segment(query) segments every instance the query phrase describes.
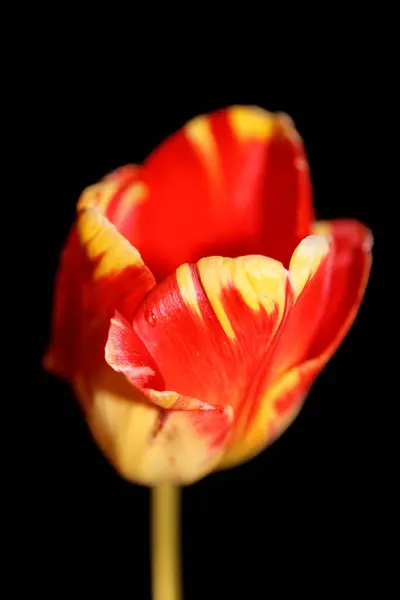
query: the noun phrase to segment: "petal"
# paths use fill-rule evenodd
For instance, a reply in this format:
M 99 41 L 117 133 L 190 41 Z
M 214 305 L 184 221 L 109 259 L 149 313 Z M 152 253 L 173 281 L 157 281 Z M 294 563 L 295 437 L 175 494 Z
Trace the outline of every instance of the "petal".
M 326 303 L 331 290 L 331 277 L 334 254 L 328 240 L 322 236 L 308 236 L 299 245 L 293 254 L 290 262 L 289 277 L 294 296 L 294 302 L 274 354 L 274 377 L 278 378 L 280 374 L 288 371 L 293 366 L 300 363 L 307 357 L 309 348 L 318 329 L 326 317 Z
M 89 208 L 81 212 L 78 221 L 78 232 L 80 243 L 84 250 L 86 261 L 86 275 L 89 287 L 85 291 L 85 308 L 97 317 L 105 311 L 117 309 L 121 311 L 126 318 L 130 319 L 148 291 L 155 285 L 155 278 L 143 261 L 140 254 L 96 208 Z
M 86 409 L 87 420 L 96 442 L 110 462 L 121 476 L 132 482 L 151 486 L 166 482 L 183 485 L 193 483 L 214 469 L 220 458 L 225 445 L 225 439 L 230 430 L 231 416 L 227 412 L 205 411 L 175 411 L 168 413 L 166 418 L 162 410 L 141 398 L 124 378 L 108 368 L 94 392 L 90 403 Z
M 143 343 L 134 331 L 127 320 L 117 311 L 111 321 L 107 342 L 105 348 L 105 357 L 107 362 L 115 371 L 123 373 L 130 382 L 140 389 L 145 387 L 149 387 L 161 391 L 164 387 L 164 383 L 158 371 L 157 366 Z
M 78 212 L 90 208 L 95 207 L 113 223 L 121 233 L 126 219 L 135 209 L 139 205 L 146 200 L 147 192 L 145 185 L 140 180 L 141 168 L 135 164 L 130 164 L 117 169 L 108 174 L 97 183 L 86 188 L 82 193 L 79 199 L 78 206 Z
M 285 373 L 279 378 L 269 384 L 259 405 L 259 409 L 251 425 L 243 438 L 232 444 L 219 462 L 218 469 L 222 470 L 236 466 L 251 459 L 278 439 L 293 422 L 299 413 L 314 380 L 325 364 L 321 358 L 307 362 Z
M 71 380 L 76 369 L 76 356 L 75 351 L 78 343 L 77 332 L 81 318 L 81 292 L 83 280 L 83 275 L 81 266 L 84 257 L 75 226 L 70 231 L 64 247 L 54 285 L 50 340 L 42 359 L 43 366 L 47 371 L 65 379 Z
M 51 340 L 43 360 L 46 369 L 71 381 L 78 371 L 82 369 L 82 361 L 89 342 L 88 332 L 94 335 L 93 329 L 101 329 L 102 335 L 97 331 L 100 344 L 97 353 L 103 352 L 110 317 L 115 309 L 120 310 L 127 318 L 131 317 L 144 296 L 155 283 L 154 277 L 144 264 L 138 252 L 121 236 L 113 225 L 96 208 L 82 209 L 77 223 L 71 231 L 63 252 L 55 286 L 53 319 Z M 93 348 L 88 352 L 93 355 Z
M 139 251 L 153 272 L 161 279 L 186 262 L 195 262 L 202 257 L 216 254 L 233 257 L 252 253 L 271 256 L 288 266 L 291 254 L 301 239 L 310 234 L 313 217 L 312 195 L 308 163 L 302 141 L 293 123 L 287 115 L 271 113 L 257 107 L 234 106 L 194 118 L 178 131 L 165 140 L 147 159 L 142 167 L 130 165 L 116 171 L 85 191 L 80 201 L 80 207 L 95 204 L 115 224 L 118 229 Z
M 312 347 L 309 352 L 310 356 L 318 356 L 323 353 L 328 359 L 332 356 L 348 332 L 356 317 L 366 289 L 372 266 L 372 253 L 373 239 L 372 232 L 362 223 L 353 219 L 338 219 L 327 222 L 321 221 L 314 224 L 314 231 L 320 235 L 324 235 L 332 241 L 333 264 L 331 278 L 331 291 L 329 295 L 325 311 L 326 315 L 316 337 Z
M 221 468 L 232 466 L 249 459 L 276 439 L 293 422 L 307 396 L 309 389 L 348 332 L 356 316 L 364 294 L 371 267 L 372 234 L 365 226 L 354 220 L 338 220 L 316 224 L 314 230 L 320 236 L 312 236 L 302 242 L 293 255 L 290 270 L 290 278 L 294 294 L 294 302 L 271 358 L 271 371 L 273 377 L 264 390 L 258 413 L 246 434 L 222 459 Z
M 163 481 L 170 481 L 181 484 L 193 482 L 213 469 L 220 457 L 231 429 L 232 414 L 229 407 L 219 408 L 208 406 L 194 398 L 188 398 L 166 390 L 157 368 L 143 344 L 136 338 L 135 355 L 141 361 L 133 372 L 125 374 L 135 383 L 135 388 L 106 364 L 104 353 L 110 319 L 116 307 L 119 311 L 112 323 L 126 326 L 143 298 L 155 283 L 152 274 L 144 264 L 139 254 L 93 204 L 89 203 L 87 207 L 81 206 L 77 225 L 70 234 L 70 239 L 64 252 L 56 288 L 53 334 L 44 362 L 48 369 L 70 380 L 75 390 L 94 438 L 105 455 L 120 474 L 129 480 L 146 485 L 154 485 Z M 113 346 L 113 354 L 108 353 L 109 360 L 114 360 L 115 370 L 124 372 L 122 338 L 117 336 L 117 341 Z
M 285 115 L 267 112 L 257 107 L 234 106 L 195 118 L 158 148 L 145 163 L 144 177 L 150 192 L 150 201 L 142 207 L 148 218 L 143 222 L 146 239 L 137 244 L 150 264 L 158 258 L 152 254 L 160 237 L 164 237 L 162 254 L 168 262 L 167 268 L 169 272 L 184 262 L 193 262 L 204 256 L 215 254 L 234 257 L 250 253 L 266 255 L 288 263 L 293 250 L 301 239 L 310 233 L 313 215 L 311 190 L 308 166 L 302 142 L 290 118 Z M 160 236 L 159 227 L 168 232 L 168 236 Z
M 230 407 L 221 408 L 210 406 L 194 398 L 185 396 L 164 389 L 164 382 L 153 359 L 126 319 L 117 313 L 112 320 L 105 353 L 106 359 L 116 372 L 106 367 L 106 363 L 98 364 L 95 372 L 89 374 L 90 390 L 87 379 L 80 391 L 82 396 L 89 395 L 89 400 L 84 404 L 88 420 L 97 442 L 118 472 L 130 481 L 147 485 L 154 485 L 167 481 L 182 485 L 192 483 L 214 469 L 224 450 L 231 430 L 232 414 Z M 117 373 L 123 373 L 126 378 L 122 377 Z
M 166 391 L 157 368 L 143 344 L 130 328 L 129 351 L 135 351 L 136 368 L 130 372 L 124 370 L 124 339 L 118 332 L 125 329 L 145 294 L 154 286 L 154 278 L 141 259 L 139 254 L 93 204 L 80 207 L 80 215 L 66 248 L 56 287 L 55 320 L 51 344 L 44 362 L 48 369 L 69 379 L 73 385 L 94 438 L 105 455 L 121 475 L 131 481 L 147 485 L 168 481 L 182 484 L 194 481 L 212 470 L 223 452 L 231 427 L 232 415 L 229 408 L 215 409 L 197 400 Z M 113 362 L 116 371 L 123 371 L 135 384 L 135 388 L 106 364 L 104 353 L 110 319 L 115 307 L 120 311 L 112 321 L 114 328 L 112 351 L 109 344 L 106 349 L 108 359 Z
M 116 370 L 123 373 L 135 387 L 143 386 L 142 390 L 151 401 L 163 408 L 177 409 L 189 412 L 195 409 L 199 420 L 210 417 L 210 412 L 227 411 L 233 407 L 233 429 L 243 429 L 252 418 L 259 399 L 258 390 L 268 375 L 269 369 L 268 359 L 272 351 L 273 343 L 290 307 L 291 296 L 287 272 L 279 262 L 260 256 L 248 256 L 235 259 L 212 257 L 203 259 L 196 264 L 185 264 L 163 282 L 153 288 L 135 314 L 131 327 L 116 317 L 111 324 L 106 349 L 106 360 Z M 167 392 L 167 404 L 161 392 L 146 387 L 152 384 L 136 380 L 135 370 L 146 364 L 146 354 L 140 351 L 141 343 L 151 357 L 150 368 L 156 367 Z M 230 442 L 230 437 L 225 436 L 224 445 Z M 199 400 L 203 411 L 199 410 Z
M 279 372 L 287 371 L 292 367 L 323 355 L 325 362 L 332 356 L 347 333 L 356 316 L 365 291 L 371 267 L 372 234 L 363 224 L 354 220 L 339 220 L 317 224 L 313 230 L 320 235 L 311 236 L 303 241 L 293 255 L 290 266 L 290 278 L 294 293 L 295 301 L 274 359 L 279 365 Z M 308 282 L 304 274 L 304 264 L 314 274 Z
M 181 395 L 173 391 L 166 391 L 164 381 L 153 358 L 140 338 L 126 319 L 118 311 L 111 320 L 109 332 L 105 350 L 105 357 L 108 364 L 116 371 L 124 374 L 130 383 L 142 391 L 148 399 L 164 409 L 173 410 L 217 410 L 215 406 L 191 397 Z
M 272 349 L 268 356 L 268 368 L 257 391 L 258 395 L 255 405 L 255 409 L 247 420 L 237 429 L 228 449 L 221 462 L 221 468 L 229 467 L 247 460 L 258 453 L 284 431 L 280 427 L 281 419 L 273 400 L 275 387 L 288 372 L 299 356 L 304 354 L 311 339 L 323 316 L 323 305 L 320 300 L 329 292 L 326 281 L 329 277 L 331 260 L 329 244 L 324 237 L 310 236 L 303 240 L 295 250 L 290 264 L 289 279 L 292 296 L 292 302 Z M 304 395 L 296 392 L 291 395 L 293 408 L 293 419 L 297 408 L 299 412 Z M 286 386 L 282 383 L 282 390 L 286 390 Z

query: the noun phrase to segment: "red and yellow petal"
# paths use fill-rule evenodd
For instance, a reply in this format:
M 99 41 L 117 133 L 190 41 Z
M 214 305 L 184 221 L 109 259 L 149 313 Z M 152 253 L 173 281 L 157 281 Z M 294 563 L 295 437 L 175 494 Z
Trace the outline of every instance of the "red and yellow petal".
M 74 387 L 88 423 L 96 442 L 120 474 L 130 480 L 149 485 L 165 481 L 189 483 L 203 476 L 214 468 L 224 450 L 231 430 L 232 412 L 229 406 L 213 407 L 199 400 L 166 389 L 158 368 L 144 345 L 131 328 L 127 328 L 144 297 L 155 284 L 154 278 L 139 254 L 96 207 L 82 207 L 72 239 L 74 244 L 65 255 L 69 267 L 75 265 L 77 270 L 61 270 L 61 285 L 57 288 L 56 303 L 58 314 L 47 359 L 47 367 L 58 374 L 64 373 Z M 129 365 L 136 361 L 134 369 L 126 370 L 125 342 L 119 331 L 129 330 Z M 110 344 L 106 344 L 110 319 L 116 307 L 118 312 L 111 320 Z M 104 353 L 113 366 L 115 370 L 109 368 Z M 135 385 L 130 385 L 121 372 Z
M 356 317 L 366 289 L 372 266 L 372 256 L 373 238 L 372 233 L 366 225 L 354 219 L 336 219 L 329 221 L 319 221 L 314 224 L 314 230 L 317 235 L 323 235 L 332 242 L 333 263 L 331 277 L 331 289 L 325 311 L 325 317 L 310 352 L 313 357 L 323 354 L 330 357 L 336 350 L 348 332 Z
M 127 319 L 131 319 L 134 313 L 146 294 L 155 284 L 154 276 L 145 264 L 136 248 L 131 245 L 128 240 L 121 235 L 113 224 L 95 208 L 88 208 L 79 215 L 77 227 L 80 245 L 85 255 L 86 267 L 87 288 L 84 292 L 84 309 L 97 317 L 105 311 L 119 310 Z
M 232 429 L 224 437 L 224 453 L 219 466 L 224 468 L 248 459 L 269 444 L 286 429 L 298 413 L 314 380 L 331 356 L 360 302 L 369 262 L 369 250 L 364 239 L 361 244 L 365 265 L 361 269 L 354 266 L 355 255 L 359 258 L 358 251 L 344 262 L 343 243 L 335 243 L 335 236 L 309 236 L 302 241 L 292 256 L 289 273 L 280 263 L 262 256 L 249 256 L 236 259 L 213 257 L 203 259 L 196 264 L 184 265 L 162 283 L 153 288 L 135 314 L 131 326 L 124 322 L 123 341 L 115 339 L 115 323 L 110 328 L 108 345 L 115 354 L 107 359 L 111 367 L 124 373 L 134 385 L 141 385 L 131 377 L 132 369 L 143 364 L 143 359 L 132 340 L 139 339 L 157 367 L 165 392 L 143 385 L 143 394 L 171 415 L 178 409 L 187 412 L 195 411 L 201 421 L 201 407 L 208 414 L 207 407 L 233 407 Z M 357 283 L 343 287 L 344 276 L 342 269 L 346 263 Z M 341 296 L 341 313 L 332 311 L 332 298 Z M 312 353 L 321 343 L 321 336 L 325 339 L 323 351 L 317 354 Z M 336 327 L 330 321 L 335 317 Z
M 94 392 L 92 402 L 86 408 L 86 418 L 95 440 L 105 455 L 121 476 L 132 482 L 151 486 L 166 482 L 185 485 L 195 482 L 215 469 L 226 445 L 225 441 L 231 427 L 231 413 L 224 411 L 171 411 L 167 415 L 155 405 L 148 402 L 121 376 L 109 369 L 107 376 L 114 376 L 116 380 L 104 381 Z
M 124 226 L 126 222 L 131 220 L 131 216 L 139 205 L 147 199 L 148 194 L 146 186 L 140 179 L 141 169 L 138 165 L 129 164 L 111 172 L 104 177 L 97 183 L 90 186 L 85 189 L 80 196 L 77 208 L 79 212 L 94 207 L 112 223 L 116 226 L 119 231 L 124 234 Z
M 115 371 L 123 373 L 132 385 L 140 389 L 147 398 L 165 410 L 205 411 L 220 410 L 219 407 L 189 396 L 182 395 L 174 391 L 165 390 L 165 382 L 158 369 L 155 359 L 150 354 L 142 340 L 133 329 L 131 325 L 118 311 L 111 320 L 105 351 L 105 357 L 107 362 Z M 226 405 L 224 408 L 229 409 Z
M 50 371 L 73 382 L 77 373 L 82 371 L 89 358 L 97 363 L 100 355 L 104 359 L 103 353 L 109 321 L 116 308 L 129 319 L 145 295 L 156 284 L 153 275 L 143 262 L 140 255 L 97 208 L 91 207 L 86 209 L 82 207 L 77 223 L 71 231 L 63 254 L 55 286 L 52 331 L 49 347 L 44 358 L 44 366 Z
M 167 482 L 184 485 L 196 481 L 214 469 L 222 456 L 231 431 L 232 411 L 230 407 L 212 407 L 197 399 L 167 390 L 154 360 L 123 316 L 117 313 L 112 319 L 104 356 L 112 368 L 111 370 L 103 358 L 93 369 L 87 369 L 84 377 L 78 378 L 76 388 L 84 408 L 87 421 L 97 443 L 121 476 L 131 481 L 146 485 L 154 485 Z
M 137 232 L 142 238 L 134 241 L 149 264 L 153 265 L 161 255 L 165 261 L 166 272 L 170 272 L 184 262 L 193 262 L 204 256 L 219 255 L 234 257 L 251 253 L 270 256 L 287 264 L 293 250 L 302 238 L 310 233 L 313 218 L 312 197 L 308 165 L 303 144 L 290 118 L 285 115 L 271 113 L 257 107 L 235 106 L 197 117 L 188 123 L 153 152 L 144 165 L 143 178 L 149 189 L 149 201 L 143 204 L 143 218 L 137 222 Z M 155 255 L 155 249 L 161 242 L 163 246 L 159 255 Z
M 196 264 L 184 264 L 172 275 L 151 290 L 135 314 L 131 326 L 117 315 L 111 322 L 106 349 L 106 360 L 114 370 L 123 374 L 130 383 L 155 405 L 165 410 L 167 421 L 179 413 L 196 420 L 198 432 L 203 427 L 204 434 L 215 441 L 210 447 L 211 464 L 215 466 L 215 447 L 219 450 L 218 461 L 229 444 L 236 430 L 249 421 L 257 410 L 258 395 L 257 390 L 268 373 L 268 358 L 272 351 L 274 340 L 284 321 L 292 301 L 287 271 L 279 262 L 261 256 L 249 256 L 236 259 L 213 257 L 203 259 Z M 141 376 L 149 354 L 148 367 L 159 372 L 158 386 Z M 160 381 L 165 391 L 160 390 Z
M 301 408 L 311 386 L 347 334 L 358 312 L 366 287 L 371 267 L 372 235 L 368 228 L 354 220 L 340 220 L 330 222 L 318 223 L 314 230 L 318 237 L 311 237 L 301 243 L 291 259 L 290 279 L 294 294 L 294 302 L 271 359 L 271 378 L 264 390 L 258 413 L 245 434 L 228 449 L 221 462 L 220 468 L 226 468 L 249 459 L 276 439 L 294 420 Z
M 299 358 L 305 355 L 310 342 L 323 317 L 324 309 L 324 300 L 329 291 L 328 285 L 331 261 L 330 247 L 328 242 L 324 237 L 310 236 L 300 243 L 293 254 L 288 275 L 292 299 L 290 308 L 276 338 L 271 351 L 268 356 L 268 364 L 257 390 L 257 398 L 253 401 L 256 409 L 251 412 L 246 420 L 241 422 L 220 465 L 223 468 L 237 464 L 255 455 L 282 433 L 284 419 L 274 398 L 280 399 L 282 394 L 287 398 L 290 393 L 291 405 L 290 415 L 293 419 L 300 409 L 305 396 L 305 389 L 308 382 L 304 378 L 298 379 L 297 375 L 287 380 L 283 380 Z M 296 387 L 293 391 L 290 386 L 296 381 Z M 289 415 L 285 421 L 289 424 Z
M 168 390 L 174 390 L 185 396 L 198 398 L 213 406 L 233 406 L 235 421 L 240 417 L 242 410 L 248 410 L 248 403 L 244 402 L 247 388 L 257 374 L 259 363 L 263 361 L 291 302 L 288 286 L 287 272 L 278 261 L 259 256 L 249 256 L 236 259 L 213 257 L 203 259 L 196 264 L 184 265 L 149 293 L 135 315 L 133 322 L 133 329 L 143 342 L 156 363 Z
M 80 209 L 95 205 L 139 251 L 152 271 L 161 279 L 185 263 L 195 262 L 204 256 L 219 255 L 234 257 L 249 254 L 270 256 L 288 265 L 293 250 L 302 238 L 310 234 L 314 216 L 308 163 L 303 143 L 293 123 L 287 115 L 272 113 L 252 106 L 233 106 L 196 117 L 164 141 L 148 158 L 142 166 L 130 165 L 117 170 L 84 191 L 78 205 Z

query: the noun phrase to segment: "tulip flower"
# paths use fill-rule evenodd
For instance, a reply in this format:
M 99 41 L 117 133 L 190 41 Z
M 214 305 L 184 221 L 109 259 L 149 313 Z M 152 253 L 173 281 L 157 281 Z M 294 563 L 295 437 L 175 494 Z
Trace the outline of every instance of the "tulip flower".
M 164 490 L 165 503 L 172 500 L 170 485 L 181 486 L 195 482 L 214 470 L 225 469 L 244 462 L 265 449 L 285 431 L 299 413 L 313 383 L 346 336 L 362 302 L 371 267 L 372 234 L 366 226 L 355 219 L 316 221 L 307 157 L 302 139 L 288 115 L 271 113 L 255 107 L 235 106 L 195 118 L 161 144 L 142 165 L 126 165 L 84 190 L 77 204 L 77 217 L 66 242 L 56 280 L 52 334 L 44 363 L 47 369 L 72 385 L 95 441 L 121 476 L 133 482 Z

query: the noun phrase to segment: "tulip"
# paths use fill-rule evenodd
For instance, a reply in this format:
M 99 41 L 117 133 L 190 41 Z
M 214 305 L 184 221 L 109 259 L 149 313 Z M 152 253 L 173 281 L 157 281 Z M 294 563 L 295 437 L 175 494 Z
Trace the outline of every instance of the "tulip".
M 171 487 L 191 484 L 214 470 L 225 469 L 247 461 L 275 441 L 297 417 L 313 383 L 346 336 L 359 310 L 371 269 L 372 234 L 366 226 L 355 219 L 316 221 L 308 163 L 303 141 L 288 115 L 271 113 L 255 107 L 235 106 L 195 118 L 167 139 L 140 165 L 126 165 L 84 190 L 77 204 L 77 216 L 66 242 L 56 280 L 52 334 L 43 364 L 49 371 L 67 380 L 74 390 L 96 444 L 124 479 L 161 490 L 153 510 L 160 520 L 160 500 L 174 504 Z M 163 598 L 169 598 L 165 582 Z

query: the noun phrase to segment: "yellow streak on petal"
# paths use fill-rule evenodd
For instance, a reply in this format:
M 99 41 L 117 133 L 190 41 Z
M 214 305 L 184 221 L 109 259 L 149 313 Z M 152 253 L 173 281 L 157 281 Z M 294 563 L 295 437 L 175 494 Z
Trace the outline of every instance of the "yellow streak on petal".
M 233 281 L 248 306 L 254 310 L 259 310 L 262 306 L 269 315 L 274 312 L 278 306 L 279 312 L 279 316 L 282 316 L 285 304 L 286 292 L 287 271 L 280 262 L 268 257 L 257 255 L 249 255 L 235 260 L 235 269 L 233 277 Z
M 331 235 L 331 229 L 330 225 L 328 221 L 317 221 L 315 222 L 314 222 L 312 227 L 312 231 L 314 235 L 321 236 L 330 237 Z
M 330 249 L 330 245 L 328 239 L 322 236 L 309 236 L 301 241 L 292 255 L 289 268 L 289 275 L 294 294 L 294 301 L 298 298 L 307 282 L 313 277 L 321 264 L 328 254 Z
M 217 148 L 215 140 L 208 117 L 209 116 L 200 116 L 193 119 L 186 124 L 184 129 L 189 140 L 203 155 L 209 162 L 214 162 L 217 152 Z
M 218 468 L 222 470 L 228 468 L 238 465 L 246 461 L 260 453 L 262 449 L 268 445 L 269 440 L 272 436 L 273 432 L 269 430 L 268 424 L 273 422 L 275 415 L 274 405 L 266 399 L 263 399 L 259 412 L 252 423 L 250 428 L 241 435 L 234 438 L 234 443 L 228 449 L 222 458 Z
M 202 115 L 193 119 L 186 124 L 184 128 L 187 137 L 193 146 L 200 155 L 213 180 L 217 178 L 219 170 L 219 159 L 217 145 L 214 137 L 209 119 L 207 115 Z
M 160 432 L 154 436 L 159 420 L 160 410 L 149 402 L 123 378 L 109 369 L 99 373 L 101 378 L 94 389 L 92 398 L 85 400 L 83 391 L 79 394 L 86 413 L 89 426 L 98 445 L 122 477 L 132 482 L 144 485 L 156 485 L 166 481 L 183 485 L 195 482 L 203 477 L 212 470 L 223 452 L 223 447 L 211 448 L 208 438 L 197 431 L 193 425 L 190 415 L 185 411 L 172 411 Z
M 333 341 L 320 355 L 308 361 L 285 372 L 273 382 L 268 385 L 263 395 L 258 412 L 247 431 L 243 432 L 243 435 L 232 438 L 232 445 L 225 453 L 218 466 L 220 470 L 235 466 L 251 459 L 272 443 L 278 437 L 294 422 L 306 399 L 309 386 L 304 384 L 307 379 L 311 385 L 335 350 L 343 335 L 343 331 L 347 331 L 356 314 L 359 305 L 357 300 L 355 305 Z M 328 254 L 330 246 L 330 227 L 328 222 L 318 222 L 312 230 L 319 234 L 304 239 L 295 251 L 291 259 L 289 275 L 296 299 L 305 285 L 316 273 L 321 263 Z M 276 408 L 277 401 L 289 393 L 296 393 L 297 387 L 299 396 L 283 414 L 279 414 Z M 371 257 L 367 256 L 365 266 L 364 277 L 360 285 L 360 295 L 365 290 L 371 265 Z
M 281 263 L 270 258 L 256 255 L 250 255 L 236 259 L 217 257 L 208 257 L 200 260 L 197 264 L 200 277 L 206 293 L 215 313 L 228 337 L 234 340 L 235 336 L 232 326 L 224 308 L 221 298 L 224 289 L 234 288 L 238 291 L 249 308 L 254 311 L 259 311 L 263 308 L 269 315 L 278 310 L 277 327 L 283 313 L 285 305 L 287 272 Z
M 98 183 L 87 187 L 83 191 L 79 199 L 78 204 L 78 210 L 83 210 L 96 204 L 96 198 L 100 195 L 101 191 L 102 185 Z
M 140 254 L 96 208 L 90 208 L 82 212 L 78 220 L 78 231 L 81 242 L 86 248 L 87 255 L 90 260 L 100 259 L 98 264 L 94 272 L 95 279 L 120 271 L 128 266 L 144 264 Z
M 219 470 L 233 467 L 248 461 L 270 445 L 275 440 L 280 437 L 293 422 L 299 413 L 304 403 L 306 396 L 299 398 L 282 416 L 277 413 L 275 406 L 277 400 L 293 390 L 302 382 L 300 370 L 296 368 L 287 373 L 266 389 L 259 410 L 250 427 L 240 438 L 235 438 L 234 444 L 227 450 L 218 466 Z
M 113 220 L 116 225 L 124 221 L 134 207 L 144 202 L 147 198 L 149 194 L 148 186 L 142 182 L 138 181 L 130 185 L 121 196 L 118 208 L 116 210 Z
M 258 107 L 234 106 L 228 110 L 228 117 L 233 131 L 241 142 L 255 140 L 265 141 L 272 136 L 274 127 L 274 119 L 272 113 Z
M 198 301 L 194 284 L 189 265 L 185 264 L 179 267 L 176 272 L 177 281 L 181 295 L 186 305 L 196 313 L 200 320 L 203 320 Z
M 78 202 L 78 211 L 95 206 L 101 213 L 105 214 L 112 199 L 118 190 L 119 184 L 118 180 L 105 180 L 95 184 L 86 188 L 82 193 Z
M 221 297 L 223 290 L 228 287 L 231 282 L 231 267 L 232 259 L 219 257 L 208 257 L 200 260 L 197 264 L 199 275 L 210 303 L 217 317 L 227 336 L 232 340 L 236 337 L 229 319 L 222 304 Z

